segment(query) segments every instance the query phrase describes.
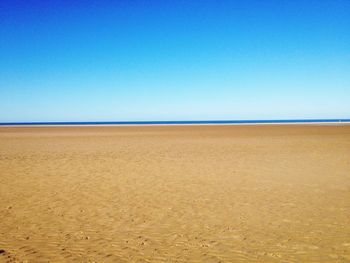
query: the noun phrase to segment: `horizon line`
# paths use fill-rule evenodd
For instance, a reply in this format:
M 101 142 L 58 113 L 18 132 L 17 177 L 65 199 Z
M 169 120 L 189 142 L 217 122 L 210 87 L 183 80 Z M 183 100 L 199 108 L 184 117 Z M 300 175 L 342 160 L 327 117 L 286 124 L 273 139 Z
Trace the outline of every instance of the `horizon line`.
M 254 120 L 250 119 L 228 120 L 168 120 L 140 121 L 45 121 L 23 122 L 0 122 L 0 126 L 9 126 L 44 125 L 48 125 L 52 126 L 57 125 L 131 125 L 164 124 L 222 124 L 245 124 L 282 123 L 331 123 L 346 122 L 350 122 L 350 118 L 333 118 L 331 119 L 264 119 Z

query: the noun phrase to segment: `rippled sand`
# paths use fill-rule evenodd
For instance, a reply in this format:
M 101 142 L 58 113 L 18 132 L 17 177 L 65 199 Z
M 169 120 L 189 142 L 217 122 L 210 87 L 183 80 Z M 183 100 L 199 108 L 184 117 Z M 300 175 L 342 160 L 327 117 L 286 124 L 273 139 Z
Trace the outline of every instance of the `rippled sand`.
M 300 125 L 214 126 L 146 126 L 124 127 L 0 127 L 0 262 L 129 262 L 350 262 L 350 126 L 306 126 Z

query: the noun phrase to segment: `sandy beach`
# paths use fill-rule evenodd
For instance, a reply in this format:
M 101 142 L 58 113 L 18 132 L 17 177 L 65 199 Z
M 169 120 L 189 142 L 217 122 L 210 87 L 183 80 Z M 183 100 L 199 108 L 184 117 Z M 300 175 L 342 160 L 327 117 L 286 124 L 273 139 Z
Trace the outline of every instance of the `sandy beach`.
M 0 127 L 0 262 L 350 262 L 350 126 L 292 125 L 191 125 L 183 126 L 29 127 Z

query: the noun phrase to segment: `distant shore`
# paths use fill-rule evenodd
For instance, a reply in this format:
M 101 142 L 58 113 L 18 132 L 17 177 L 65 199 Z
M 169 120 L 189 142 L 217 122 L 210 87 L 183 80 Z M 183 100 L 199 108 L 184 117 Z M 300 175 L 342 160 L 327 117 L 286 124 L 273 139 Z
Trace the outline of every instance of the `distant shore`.
M 298 124 L 305 125 L 303 124 L 320 125 L 344 125 L 350 124 L 350 119 L 296 119 L 294 120 L 210 120 L 188 121 L 115 121 L 117 122 L 109 121 L 103 122 L 105 121 L 77 122 L 6 122 L 0 123 L 0 126 L 140 126 L 175 125 L 269 125 L 294 124 L 292 125 Z

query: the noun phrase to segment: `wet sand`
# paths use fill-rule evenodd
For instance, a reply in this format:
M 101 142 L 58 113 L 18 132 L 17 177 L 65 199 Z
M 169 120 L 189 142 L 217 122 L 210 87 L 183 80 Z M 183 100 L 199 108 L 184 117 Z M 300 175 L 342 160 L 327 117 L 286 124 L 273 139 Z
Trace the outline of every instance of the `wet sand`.
M 23 127 L 0 127 L 0 262 L 228 262 L 350 262 L 350 126 L 284 125 L 205 125 L 197 126 Z

